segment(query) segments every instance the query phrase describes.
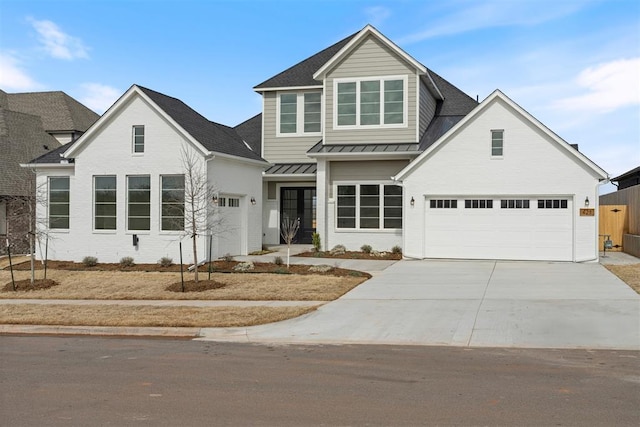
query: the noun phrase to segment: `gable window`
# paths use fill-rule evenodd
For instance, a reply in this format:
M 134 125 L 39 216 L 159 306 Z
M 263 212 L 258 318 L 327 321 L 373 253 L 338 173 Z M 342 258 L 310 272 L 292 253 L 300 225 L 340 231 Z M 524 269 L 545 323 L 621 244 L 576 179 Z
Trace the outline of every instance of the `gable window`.
M 116 230 L 117 209 L 116 199 L 117 191 L 116 176 L 94 176 L 94 230 Z
M 492 137 L 491 138 L 491 157 L 503 157 L 503 138 L 504 130 L 492 130 L 491 133 Z
M 282 93 L 279 95 L 278 114 L 278 135 L 283 136 L 297 136 L 307 134 L 319 134 L 321 131 L 321 92 L 305 92 L 303 93 Z
M 69 177 L 49 177 L 49 229 L 69 229 L 69 204 L 70 196 Z
M 184 175 L 163 175 L 161 178 L 161 231 L 180 231 L 184 230 L 185 197 L 185 180 Z
M 397 229 L 402 228 L 402 188 L 395 185 L 373 184 L 355 184 L 351 185 L 337 185 L 337 218 L 336 227 L 340 229 Z
M 406 125 L 406 102 L 405 98 L 407 81 L 406 77 L 386 77 L 384 78 L 360 79 L 353 81 L 344 81 L 345 79 L 336 79 L 334 84 L 335 98 L 335 127 L 341 127 L 371 127 L 402 126 Z
M 150 214 L 151 210 L 150 205 L 150 176 L 127 176 L 127 229 L 135 231 L 146 231 L 150 230 Z
M 132 134 L 133 152 L 136 153 L 144 153 L 145 131 L 145 127 L 142 125 L 134 125 L 132 130 Z

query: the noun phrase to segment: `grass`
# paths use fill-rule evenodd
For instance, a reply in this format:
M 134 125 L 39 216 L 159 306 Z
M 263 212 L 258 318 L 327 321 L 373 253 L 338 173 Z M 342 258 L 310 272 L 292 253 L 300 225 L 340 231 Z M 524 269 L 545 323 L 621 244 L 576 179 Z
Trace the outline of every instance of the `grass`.
M 633 264 L 629 265 L 605 265 L 606 268 L 617 276 L 626 283 L 636 292 L 640 295 L 640 264 Z
M 80 326 L 125 326 L 148 327 L 232 327 L 257 325 L 279 321 L 299 316 L 315 310 L 317 306 L 311 307 L 168 307 L 117 305 L 76 305 L 54 304 L 43 305 L 35 304 L 17 304 L 15 305 L 0 305 L 0 324 Z

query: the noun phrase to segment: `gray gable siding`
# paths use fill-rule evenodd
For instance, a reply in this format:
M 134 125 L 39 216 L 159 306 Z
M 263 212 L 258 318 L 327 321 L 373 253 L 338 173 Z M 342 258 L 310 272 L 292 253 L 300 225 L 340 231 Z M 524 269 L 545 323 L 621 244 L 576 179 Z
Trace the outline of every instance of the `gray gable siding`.
M 387 143 L 416 142 L 416 128 L 417 124 L 416 109 L 416 81 L 417 71 L 409 66 L 405 61 L 374 37 L 370 36 L 365 39 L 328 74 L 326 79 L 325 114 L 325 144 L 344 143 Z M 354 78 L 392 76 L 390 75 L 403 75 L 408 77 L 408 91 L 407 95 L 408 105 L 408 122 L 406 127 L 398 128 L 350 129 L 334 129 L 334 80 L 338 78 Z
M 420 99 L 419 97 L 420 104 L 419 115 L 420 113 L 419 135 L 423 135 L 434 116 L 436 111 L 436 100 L 431 93 L 427 87 L 425 83 L 420 80 Z

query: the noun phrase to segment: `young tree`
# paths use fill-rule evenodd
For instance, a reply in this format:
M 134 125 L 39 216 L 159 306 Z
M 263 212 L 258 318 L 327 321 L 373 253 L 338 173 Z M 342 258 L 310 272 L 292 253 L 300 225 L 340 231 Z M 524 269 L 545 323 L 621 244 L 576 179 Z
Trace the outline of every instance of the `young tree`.
M 283 239 L 287 245 L 287 268 L 289 268 L 290 260 L 290 247 L 294 240 L 296 236 L 300 226 L 300 222 L 299 218 L 293 219 L 290 218 L 285 214 L 282 221 L 281 228 L 281 235 Z

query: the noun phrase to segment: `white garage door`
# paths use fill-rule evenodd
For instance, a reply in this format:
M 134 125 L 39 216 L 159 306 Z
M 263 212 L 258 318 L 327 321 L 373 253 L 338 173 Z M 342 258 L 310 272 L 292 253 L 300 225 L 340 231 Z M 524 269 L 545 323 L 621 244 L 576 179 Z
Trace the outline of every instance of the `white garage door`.
M 573 244 L 572 199 L 555 196 L 541 197 L 532 197 L 522 196 L 505 198 L 497 197 L 474 197 L 427 198 L 425 209 L 425 257 L 432 258 L 490 259 L 527 260 L 546 260 L 573 261 Z
M 218 205 L 221 221 L 217 234 L 218 246 L 218 252 L 219 256 L 230 255 L 241 255 L 243 246 L 243 220 L 244 216 L 243 209 L 241 205 L 241 200 L 239 197 L 230 195 L 220 195 Z

